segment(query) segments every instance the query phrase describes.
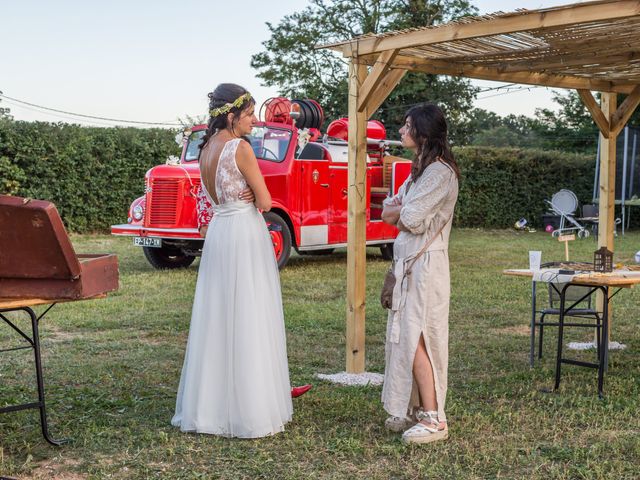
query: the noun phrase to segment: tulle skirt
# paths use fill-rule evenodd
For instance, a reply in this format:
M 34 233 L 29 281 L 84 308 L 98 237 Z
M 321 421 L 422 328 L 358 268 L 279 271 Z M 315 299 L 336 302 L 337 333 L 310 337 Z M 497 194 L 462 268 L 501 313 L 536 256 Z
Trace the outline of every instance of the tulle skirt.
M 199 269 L 187 347 L 177 396 L 176 409 L 172 424 L 182 430 L 233 437 L 252 438 L 267 436 L 284 430 L 284 426 L 293 416 L 279 275 L 270 236 L 263 218 L 253 205 L 241 202 L 218 205 L 206 237 Z

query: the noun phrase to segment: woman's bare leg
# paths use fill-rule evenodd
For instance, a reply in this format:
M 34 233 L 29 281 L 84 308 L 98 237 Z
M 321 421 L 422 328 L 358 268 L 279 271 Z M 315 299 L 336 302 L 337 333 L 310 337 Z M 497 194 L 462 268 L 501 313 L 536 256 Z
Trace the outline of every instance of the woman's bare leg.
M 422 333 L 414 356 L 413 370 L 413 374 L 417 384 L 422 408 L 426 411 L 437 411 L 438 408 L 432 364 L 428 355 Z M 440 428 L 446 427 L 446 423 L 441 422 Z

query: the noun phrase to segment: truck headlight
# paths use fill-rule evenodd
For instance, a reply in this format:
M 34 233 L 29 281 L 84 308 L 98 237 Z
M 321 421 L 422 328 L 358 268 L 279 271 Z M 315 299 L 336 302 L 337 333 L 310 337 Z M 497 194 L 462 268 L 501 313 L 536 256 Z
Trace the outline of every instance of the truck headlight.
M 135 220 L 138 221 L 142 219 L 144 215 L 144 210 L 141 205 L 137 205 L 133 208 L 132 213 L 132 215 Z

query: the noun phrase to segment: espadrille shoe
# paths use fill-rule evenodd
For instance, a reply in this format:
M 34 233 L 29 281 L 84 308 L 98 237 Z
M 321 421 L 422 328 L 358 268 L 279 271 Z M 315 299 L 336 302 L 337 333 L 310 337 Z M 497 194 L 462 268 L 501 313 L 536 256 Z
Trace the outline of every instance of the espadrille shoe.
M 437 412 L 433 411 L 418 411 L 416 414 L 418 421 L 415 425 L 404 432 L 402 436 L 402 442 L 409 444 L 413 443 L 417 444 L 428 443 L 440 440 L 445 440 L 448 436 L 448 431 L 446 427 L 441 430 Z
M 389 416 L 385 421 L 385 427 L 389 430 L 395 432 L 402 432 L 416 424 L 416 420 L 415 420 L 410 417 L 405 417 Z

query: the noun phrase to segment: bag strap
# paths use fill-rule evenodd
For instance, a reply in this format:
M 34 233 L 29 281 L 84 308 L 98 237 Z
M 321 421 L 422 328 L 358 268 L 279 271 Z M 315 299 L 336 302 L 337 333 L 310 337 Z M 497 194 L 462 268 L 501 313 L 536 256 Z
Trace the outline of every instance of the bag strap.
M 410 264 L 407 270 L 406 269 L 407 274 L 410 274 L 413 266 L 419 257 L 423 255 L 427 250 L 428 248 L 435 240 L 441 233 L 452 218 L 454 213 L 452 213 L 447 220 L 440 228 L 437 232 L 432 238 L 428 240 L 424 246 L 416 256 L 412 259 Z

